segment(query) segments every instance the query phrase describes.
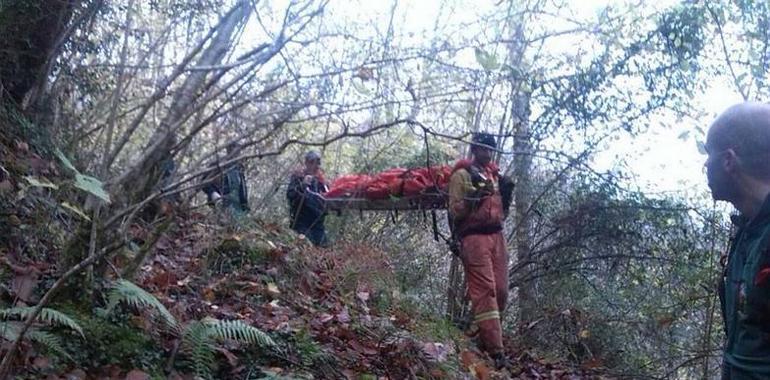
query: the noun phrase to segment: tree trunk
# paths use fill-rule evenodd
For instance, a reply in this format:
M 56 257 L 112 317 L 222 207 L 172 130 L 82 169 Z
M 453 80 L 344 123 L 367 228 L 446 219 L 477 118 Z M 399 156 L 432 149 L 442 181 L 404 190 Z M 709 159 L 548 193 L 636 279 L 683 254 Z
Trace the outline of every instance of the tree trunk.
M 26 95 L 40 80 L 44 80 L 45 69 L 59 38 L 66 28 L 71 18 L 76 0 L 11 0 L 0 3 L 0 64 L 0 85 L 5 93 L 16 105 L 21 106 Z
M 526 79 L 513 77 L 512 81 L 511 104 L 511 118 L 514 128 L 514 149 L 515 153 L 513 167 L 515 184 L 514 193 L 514 222 L 515 230 L 513 235 L 516 249 L 515 257 L 521 272 L 526 273 L 531 270 L 531 263 L 532 231 L 532 225 L 530 215 L 530 209 L 532 205 L 532 138 L 529 121 L 530 113 L 530 91 L 524 84 Z M 536 304 L 535 284 L 533 280 L 525 283 L 518 283 L 518 322 L 525 322 L 531 318 Z M 509 46 L 509 59 L 513 67 L 521 67 L 526 44 L 523 31 L 525 26 L 520 22 L 513 27 L 512 42 Z
M 530 209 L 532 205 L 532 191 L 531 187 L 532 167 L 532 146 L 528 118 L 530 113 L 529 104 L 529 95 L 517 92 L 513 101 L 513 116 L 518 119 L 516 131 L 514 138 L 514 150 L 518 153 L 514 159 L 514 176 L 516 180 L 516 186 L 514 192 L 515 211 L 514 215 L 516 228 L 515 233 L 516 259 L 518 263 L 529 263 L 532 259 L 531 255 L 532 239 L 532 224 L 530 216 Z M 535 286 L 534 280 L 519 284 L 518 295 L 519 305 L 519 321 L 527 321 L 532 315 L 532 309 L 536 303 Z M 520 265 L 522 273 L 530 272 L 532 264 Z
M 172 101 L 168 112 L 151 138 L 141 159 L 117 180 L 129 196 L 129 202 L 137 202 L 150 195 L 163 174 L 162 165 L 171 159 L 171 149 L 176 143 L 177 136 L 176 132 L 181 124 L 193 113 L 196 101 L 202 95 L 210 70 L 197 70 L 191 72 L 177 91 Z M 252 9 L 249 2 L 240 2 L 220 21 L 215 34 L 209 45 L 201 54 L 195 65 L 201 67 L 210 67 L 219 64 L 231 49 L 234 37 L 242 24 L 246 21 Z

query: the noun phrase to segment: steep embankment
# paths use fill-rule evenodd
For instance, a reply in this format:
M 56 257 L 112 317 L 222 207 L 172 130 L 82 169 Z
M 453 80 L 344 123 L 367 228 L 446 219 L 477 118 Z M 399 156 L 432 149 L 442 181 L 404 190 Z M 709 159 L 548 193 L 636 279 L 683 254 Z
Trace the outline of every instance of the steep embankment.
M 235 222 L 220 212 L 193 212 L 177 209 L 167 222 L 131 225 L 127 247 L 90 271 L 92 288 L 63 294 L 41 316 L 25 339 L 15 366 L 20 379 L 192 379 L 197 377 L 222 379 L 291 378 L 364 379 L 434 378 L 439 379 L 552 378 L 557 379 L 594 378 L 598 375 L 532 357 L 525 351 L 509 347 L 507 353 L 513 365 L 510 372 L 495 372 L 461 332 L 438 316 L 426 314 L 417 303 L 404 296 L 387 254 L 360 244 L 338 244 L 330 249 L 317 249 L 282 227 L 245 218 Z M 24 143 L 17 141 L 0 146 L 0 193 L 3 219 L 0 251 L 3 260 L 2 339 L 10 343 L 26 311 L 62 272 L 62 253 L 68 238 L 87 222 L 82 210 L 67 200 L 76 199 L 55 161 L 41 158 Z M 134 274 L 132 282 L 119 278 L 129 264 L 146 252 L 147 258 Z M 158 226 L 169 227 L 157 236 Z

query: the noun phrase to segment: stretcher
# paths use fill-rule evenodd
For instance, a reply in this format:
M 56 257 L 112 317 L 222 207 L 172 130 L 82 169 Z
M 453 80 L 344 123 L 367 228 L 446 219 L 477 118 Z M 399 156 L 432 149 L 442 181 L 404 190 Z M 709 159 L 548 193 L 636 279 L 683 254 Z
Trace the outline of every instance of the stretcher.
M 411 196 L 391 197 L 384 199 L 369 199 L 357 196 L 329 198 L 325 198 L 326 202 L 326 207 L 328 211 L 360 210 L 384 211 L 393 210 L 429 210 L 446 209 L 448 196 L 445 192 L 437 191 L 427 191 L 421 194 Z

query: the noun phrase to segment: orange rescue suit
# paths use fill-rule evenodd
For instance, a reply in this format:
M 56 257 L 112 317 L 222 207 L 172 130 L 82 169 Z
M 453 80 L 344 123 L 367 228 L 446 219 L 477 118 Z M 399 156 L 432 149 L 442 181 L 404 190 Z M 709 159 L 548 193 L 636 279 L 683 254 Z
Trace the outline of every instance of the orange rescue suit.
M 490 354 L 500 353 L 503 349 L 500 313 L 505 309 L 508 293 L 508 257 L 502 232 L 504 213 L 498 184 L 499 172 L 495 164 L 491 163 L 482 168 L 475 167 L 470 160 L 462 160 L 456 164 L 449 182 L 449 210 L 454 226 L 454 232 L 461 240 L 460 256 L 464 267 L 468 291 L 474 316 L 474 324 L 478 327 L 482 348 Z M 478 191 L 484 187 L 487 191 Z

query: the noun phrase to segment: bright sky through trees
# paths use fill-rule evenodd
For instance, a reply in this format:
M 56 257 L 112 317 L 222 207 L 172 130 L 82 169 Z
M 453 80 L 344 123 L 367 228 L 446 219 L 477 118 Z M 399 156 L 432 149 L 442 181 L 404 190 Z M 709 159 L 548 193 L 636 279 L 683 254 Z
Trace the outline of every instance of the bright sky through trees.
M 687 115 L 675 115 L 664 110 L 655 112 L 645 123 L 650 127 L 638 136 L 618 136 L 618 140 L 607 142 L 604 150 L 595 156 L 593 163 L 596 170 L 619 169 L 629 180 L 628 185 L 652 193 L 680 193 L 684 195 L 703 195 L 708 191 L 702 171 L 703 155 L 697 150 L 697 141 L 703 138 L 693 131 L 696 125 L 705 130 L 716 115 L 730 105 L 740 101 L 740 96 L 727 82 L 725 77 L 710 78 L 705 94 L 695 93 L 690 103 L 692 107 Z M 499 3 L 491 1 L 419 1 L 402 0 L 396 1 L 332 1 L 326 11 L 332 16 L 327 21 L 350 27 L 350 32 L 362 40 L 384 36 L 392 23 L 394 30 L 393 43 L 400 47 L 428 45 L 431 40 L 455 41 L 459 38 L 470 38 L 493 35 L 501 31 L 480 30 L 478 20 L 494 15 Z M 565 1 L 566 8 L 554 9 L 553 17 L 548 17 L 548 25 L 533 25 L 534 29 L 552 31 L 569 30 L 583 21 L 595 20 L 606 7 L 628 6 L 623 1 L 603 0 Z M 572 55 L 585 43 L 584 36 L 565 35 L 547 40 L 543 47 L 557 53 Z M 654 15 L 673 5 L 676 1 L 661 1 L 644 4 L 633 10 L 641 14 Z M 454 62 L 467 67 L 477 67 L 473 49 L 469 47 L 458 51 Z M 345 37 L 331 35 L 327 40 L 330 58 L 342 53 Z M 285 1 L 276 0 L 269 3 L 274 9 L 284 9 Z M 505 51 L 493 51 L 500 56 L 504 57 Z M 275 15 L 274 22 L 280 20 L 281 15 Z M 248 33 L 259 34 L 256 30 Z M 622 160 L 626 166 L 619 165 Z

